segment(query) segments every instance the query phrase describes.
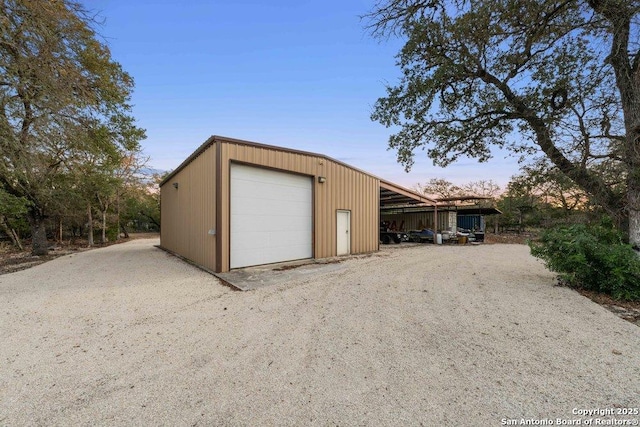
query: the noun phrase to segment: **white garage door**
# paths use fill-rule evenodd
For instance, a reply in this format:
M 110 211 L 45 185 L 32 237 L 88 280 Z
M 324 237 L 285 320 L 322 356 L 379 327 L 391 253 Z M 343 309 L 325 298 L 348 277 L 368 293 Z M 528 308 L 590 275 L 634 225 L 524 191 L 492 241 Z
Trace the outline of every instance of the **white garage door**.
M 230 268 L 235 268 L 308 258 L 312 258 L 312 178 L 304 176 L 237 164 L 231 164 L 230 193 Z

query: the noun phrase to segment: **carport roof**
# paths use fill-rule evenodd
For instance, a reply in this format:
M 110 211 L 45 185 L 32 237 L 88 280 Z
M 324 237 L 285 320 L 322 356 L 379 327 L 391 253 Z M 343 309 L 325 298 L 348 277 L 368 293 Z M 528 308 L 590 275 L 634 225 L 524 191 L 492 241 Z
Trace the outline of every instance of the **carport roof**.
M 458 205 L 437 205 L 438 212 L 455 211 L 460 215 L 496 215 L 503 213 L 495 207 L 486 207 Z M 385 214 L 415 213 L 430 212 L 434 210 L 434 206 L 423 205 L 412 205 L 407 204 L 400 206 L 387 206 L 381 207 Z
M 409 205 L 424 204 L 435 205 L 436 201 L 428 198 L 416 192 L 409 190 L 390 182 L 380 179 L 380 206 L 383 207 L 399 205 Z

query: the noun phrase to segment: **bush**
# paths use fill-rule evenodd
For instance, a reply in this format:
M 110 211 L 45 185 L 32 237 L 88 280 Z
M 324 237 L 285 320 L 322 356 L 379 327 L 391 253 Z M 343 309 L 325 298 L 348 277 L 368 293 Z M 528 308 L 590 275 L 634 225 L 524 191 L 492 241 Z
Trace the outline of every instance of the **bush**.
M 115 225 L 108 227 L 106 231 L 106 237 L 108 242 L 113 242 L 117 240 L 118 234 L 118 229 L 116 225 Z
M 532 255 L 542 259 L 550 270 L 559 273 L 559 278 L 569 286 L 609 294 L 615 299 L 640 300 L 640 258 L 630 245 L 624 243 L 621 234 L 613 228 L 610 222 L 604 221 L 601 225 L 589 226 L 582 224 L 555 228 L 544 231 L 538 240 L 529 242 Z

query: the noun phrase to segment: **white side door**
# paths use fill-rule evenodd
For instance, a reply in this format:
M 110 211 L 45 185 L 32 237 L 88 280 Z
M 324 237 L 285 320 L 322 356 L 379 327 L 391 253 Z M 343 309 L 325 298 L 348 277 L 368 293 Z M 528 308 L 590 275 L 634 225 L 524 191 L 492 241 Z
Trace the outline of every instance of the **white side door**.
M 337 255 L 346 255 L 350 254 L 350 240 L 351 242 L 350 233 L 350 211 L 346 210 L 338 210 L 337 213 Z

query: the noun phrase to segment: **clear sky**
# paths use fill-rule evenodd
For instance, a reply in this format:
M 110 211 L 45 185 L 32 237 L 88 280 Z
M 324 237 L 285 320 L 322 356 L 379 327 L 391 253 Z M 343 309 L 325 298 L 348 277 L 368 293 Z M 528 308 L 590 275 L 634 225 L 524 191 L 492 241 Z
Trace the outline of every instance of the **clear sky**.
M 148 134 L 143 146 L 151 167 L 166 170 L 175 168 L 211 135 L 219 135 L 324 154 L 410 188 L 431 178 L 444 178 L 458 184 L 481 179 L 492 179 L 503 186 L 517 171 L 516 161 L 499 152 L 489 163 L 480 164 L 473 160 L 463 160 L 445 169 L 435 167 L 423 152 L 416 152 L 416 164 L 408 175 L 397 162 L 395 151 L 387 151 L 387 140 L 392 131 L 369 118 L 375 100 L 385 94 L 385 81 L 394 84 L 401 73 L 395 63 L 395 55 L 403 43 L 399 40 L 378 41 L 371 38 L 359 17 L 372 9 L 375 0 L 321 1 L 291 0 L 172 0 L 84 0 L 82 4 L 105 20 L 100 32 L 111 49 L 112 55 L 135 80 L 134 115 Z

